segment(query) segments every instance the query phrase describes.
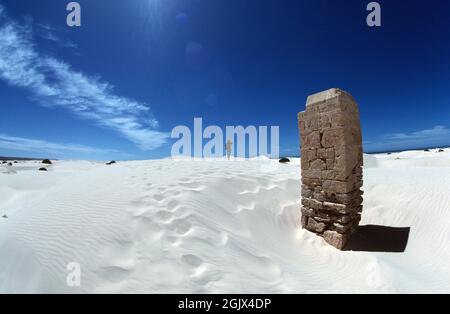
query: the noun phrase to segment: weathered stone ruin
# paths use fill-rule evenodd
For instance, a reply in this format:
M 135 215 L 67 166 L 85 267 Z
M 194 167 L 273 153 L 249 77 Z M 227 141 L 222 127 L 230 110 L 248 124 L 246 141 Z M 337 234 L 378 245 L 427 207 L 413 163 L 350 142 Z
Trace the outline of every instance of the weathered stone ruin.
M 362 168 L 363 162 L 362 141 L 358 107 L 355 101 L 351 95 L 339 89 L 331 89 L 308 97 L 305 112 L 300 112 L 298 118 L 301 141 L 302 197 L 302 227 L 321 236 L 331 245 L 342 250 L 352 234 L 357 228 L 361 218 L 362 206 Z

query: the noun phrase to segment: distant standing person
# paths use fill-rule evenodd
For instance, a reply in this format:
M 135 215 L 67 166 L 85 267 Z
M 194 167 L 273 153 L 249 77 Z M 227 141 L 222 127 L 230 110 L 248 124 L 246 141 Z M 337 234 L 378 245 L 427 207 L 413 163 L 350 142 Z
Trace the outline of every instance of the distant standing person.
M 229 161 L 230 159 L 232 147 L 232 143 L 233 144 L 231 140 L 229 139 L 226 144 L 226 147 L 227 157 Z

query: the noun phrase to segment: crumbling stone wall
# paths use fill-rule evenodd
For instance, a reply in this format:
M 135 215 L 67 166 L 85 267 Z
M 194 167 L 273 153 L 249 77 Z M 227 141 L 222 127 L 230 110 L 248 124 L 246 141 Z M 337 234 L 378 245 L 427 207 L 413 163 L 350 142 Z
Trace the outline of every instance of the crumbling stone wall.
M 331 89 L 308 97 L 305 112 L 300 112 L 298 118 L 301 141 L 302 203 L 302 227 L 321 236 L 330 244 L 339 249 L 343 249 L 350 236 L 357 228 L 361 218 L 362 204 L 362 170 L 363 160 L 362 141 L 358 108 L 356 102 L 350 94 L 338 89 Z

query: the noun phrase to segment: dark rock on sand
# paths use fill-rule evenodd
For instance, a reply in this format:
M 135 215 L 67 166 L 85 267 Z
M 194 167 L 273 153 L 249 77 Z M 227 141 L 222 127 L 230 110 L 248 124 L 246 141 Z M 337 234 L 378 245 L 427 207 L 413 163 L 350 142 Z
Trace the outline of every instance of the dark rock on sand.
M 444 149 L 439 149 L 438 153 L 439 151 L 439 153 L 444 152 Z
M 279 161 L 279 163 L 289 163 L 290 161 L 290 159 L 286 158 L 281 158 Z
M 2 216 L 2 218 L 6 218 L 5 219 L 9 217 L 5 214 L 5 215 Z
M 13 164 L 10 162 L 9 161 L 8 166 L 12 166 Z
M 44 168 L 40 168 L 39 171 L 47 171 L 47 169 L 43 167 Z
M 52 163 L 49 159 L 45 159 L 41 162 L 44 164 L 52 164 Z
M 430 150 L 428 149 L 423 150 L 426 152 L 430 152 Z
M 107 163 L 105 164 L 107 165 L 111 165 L 116 163 L 116 161 L 111 161 Z

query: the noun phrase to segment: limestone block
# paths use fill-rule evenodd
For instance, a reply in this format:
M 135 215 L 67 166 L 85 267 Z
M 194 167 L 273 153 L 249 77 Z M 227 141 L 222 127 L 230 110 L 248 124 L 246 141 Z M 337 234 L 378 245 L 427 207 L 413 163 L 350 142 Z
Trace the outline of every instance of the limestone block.
M 312 218 L 308 218 L 308 223 L 307 221 L 306 229 L 317 233 L 321 233 L 324 232 L 327 226 L 325 223 L 316 221 Z
M 323 235 L 324 240 L 329 244 L 341 250 L 344 248 L 349 238 L 349 234 L 342 234 L 335 231 L 325 231 Z

